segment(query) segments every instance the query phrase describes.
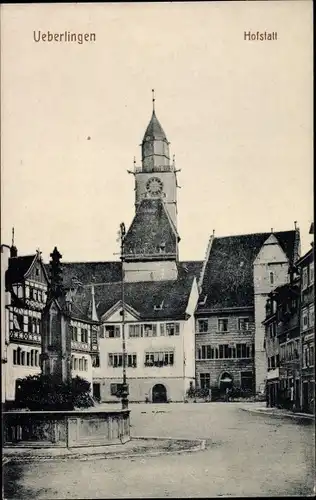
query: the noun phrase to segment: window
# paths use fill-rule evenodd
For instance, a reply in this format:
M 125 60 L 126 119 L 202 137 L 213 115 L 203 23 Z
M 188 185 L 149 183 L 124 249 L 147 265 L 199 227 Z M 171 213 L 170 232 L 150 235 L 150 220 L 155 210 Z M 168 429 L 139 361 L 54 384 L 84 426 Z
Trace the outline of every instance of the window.
M 313 327 L 314 325 L 314 305 L 310 305 L 309 308 L 309 327 Z
M 306 266 L 303 268 L 302 279 L 302 289 L 304 290 L 308 285 L 308 266 Z
M 271 358 L 271 369 L 275 369 L 275 358 L 273 355 Z
M 161 351 L 159 352 L 146 352 L 145 355 L 145 366 L 152 367 L 150 366 L 159 367 L 166 366 L 168 365 L 173 366 L 174 364 L 174 352 L 172 351 Z
M 144 324 L 143 327 L 144 337 L 156 337 L 157 335 L 157 328 L 155 324 Z
M 163 336 L 165 335 L 165 326 L 162 322 L 160 325 L 160 335 Z
M 283 360 L 285 359 L 285 346 L 283 345 L 281 346 L 280 347 L 280 359 Z
M 73 362 L 73 368 L 76 372 L 78 369 L 78 360 L 75 356 Z
M 71 340 L 75 342 L 78 341 L 78 328 L 74 326 L 72 326 L 70 327 L 71 331 Z
M 39 366 L 39 352 L 40 351 L 36 350 L 34 352 L 34 364 L 35 366 Z
M 303 367 L 305 368 L 309 366 L 309 350 L 307 345 L 304 345 L 303 348 Z
M 118 391 L 118 388 L 119 384 L 113 383 L 111 383 L 110 386 L 110 392 L 112 396 L 116 396 Z
M 123 354 L 121 353 L 110 353 L 108 356 L 108 365 L 114 368 L 123 366 Z M 136 368 L 137 366 L 137 355 L 135 354 L 127 354 L 126 357 L 126 366 L 132 368 Z
M 88 371 L 88 361 L 85 357 L 83 361 L 84 365 L 84 371 Z
M 271 271 L 269 273 L 269 279 L 270 285 L 273 285 L 274 283 L 274 273 L 275 272 Z
M 84 328 L 81 328 L 81 342 L 86 343 L 88 343 L 88 329 Z
M 243 331 L 249 330 L 249 317 L 238 318 L 238 330 Z
M 21 365 L 25 365 L 25 351 L 21 351 Z
M 179 323 L 166 323 L 166 335 L 171 336 L 175 335 L 179 335 L 180 331 L 180 327 Z
M 209 389 L 210 387 L 210 373 L 200 373 L 200 385 L 201 389 Z
M 15 365 L 19 364 L 17 362 L 17 351 L 15 350 L 13 350 L 13 364 Z
M 197 356 L 199 360 L 218 359 L 224 359 L 247 358 L 251 358 L 253 355 L 254 348 L 252 344 L 238 344 L 234 345 L 226 344 L 215 345 L 209 344 L 211 345 L 205 345 L 199 346 L 197 352 Z
M 208 320 L 206 319 L 199 319 L 197 323 L 197 329 L 198 333 L 203 333 L 208 332 Z
M 277 369 L 280 365 L 280 357 L 278 353 L 276 356 L 276 367 Z
M 94 368 L 99 367 L 100 367 L 100 356 L 98 355 L 94 355 L 92 359 L 92 365 Z
M 142 325 L 138 324 L 134 325 L 129 325 L 129 337 L 142 337 L 143 335 Z
M 105 325 L 104 328 L 105 337 L 108 338 L 116 338 L 120 337 L 120 325 Z
M 308 326 L 308 311 L 306 307 L 304 310 L 303 308 L 302 315 L 302 327 L 303 331 L 307 330 Z
M 26 365 L 29 366 L 30 366 L 30 352 L 27 352 L 26 355 Z
M 214 348 L 216 348 L 215 346 L 211 345 L 203 345 L 198 348 L 198 359 L 214 359 L 215 357 Z
M 314 262 L 312 262 L 310 263 L 309 274 L 309 283 L 310 285 L 314 283 Z
M 310 345 L 310 366 L 314 366 L 315 359 L 314 358 L 314 345 Z
M 228 330 L 228 319 L 226 318 L 220 318 L 222 319 L 218 319 L 218 331 L 221 332 L 227 332 Z
M 135 354 L 128 354 L 127 357 L 127 366 L 130 367 L 136 368 L 137 366 L 137 355 Z
M 13 329 L 16 330 L 20 331 L 22 330 L 23 320 L 23 316 L 19 314 L 13 314 Z

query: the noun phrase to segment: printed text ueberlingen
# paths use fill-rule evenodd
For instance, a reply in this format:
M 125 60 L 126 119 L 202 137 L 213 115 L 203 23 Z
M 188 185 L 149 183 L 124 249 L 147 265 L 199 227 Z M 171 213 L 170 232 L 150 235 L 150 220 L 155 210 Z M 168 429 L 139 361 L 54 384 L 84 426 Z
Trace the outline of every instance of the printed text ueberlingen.
M 35 42 L 52 42 L 75 43 L 82 44 L 86 42 L 96 42 L 96 33 L 80 33 L 65 31 L 62 33 L 54 33 L 49 31 L 45 32 L 38 30 L 33 32 L 33 38 Z

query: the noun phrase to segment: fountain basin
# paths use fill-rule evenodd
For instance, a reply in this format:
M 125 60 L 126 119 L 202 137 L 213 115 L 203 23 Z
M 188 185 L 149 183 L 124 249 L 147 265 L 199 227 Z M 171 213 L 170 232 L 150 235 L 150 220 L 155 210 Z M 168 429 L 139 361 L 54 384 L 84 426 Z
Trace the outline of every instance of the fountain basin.
M 110 410 L 102 411 L 91 408 L 87 410 L 57 411 L 17 411 L 3 412 L 3 447 L 63 447 L 68 448 L 90 446 L 103 446 L 122 443 L 130 441 L 130 410 Z

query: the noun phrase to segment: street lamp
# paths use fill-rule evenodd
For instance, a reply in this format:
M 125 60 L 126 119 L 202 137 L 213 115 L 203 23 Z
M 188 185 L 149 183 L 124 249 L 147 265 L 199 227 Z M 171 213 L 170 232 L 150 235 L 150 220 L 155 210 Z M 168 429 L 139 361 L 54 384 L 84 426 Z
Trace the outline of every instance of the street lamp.
M 122 357 L 123 377 L 123 381 L 121 393 L 122 403 L 122 409 L 128 409 L 128 387 L 126 379 L 126 352 L 125 329 L 125 299 L 124 276 L 124 241 L 126 232 L 124 223 L 120 223 L 121 248 L 122 275 L 121 288 L 122 314 Z

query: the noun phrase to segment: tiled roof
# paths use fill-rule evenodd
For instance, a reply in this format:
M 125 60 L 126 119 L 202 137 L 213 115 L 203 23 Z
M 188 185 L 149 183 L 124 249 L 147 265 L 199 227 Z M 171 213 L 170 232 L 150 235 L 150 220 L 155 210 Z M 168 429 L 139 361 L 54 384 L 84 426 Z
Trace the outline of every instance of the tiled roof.
M 201 298 L 207 296 L 205 304 L 198 307 L 198 311 L 202 311 L 205 309 L 220 309 L 234 307 L 242 307 L 253 306 L 254 302 L 253 277 L 253 263 L 263 244 L 267 240 L 271 233 L 257 233 L 253 234 L 215 238 L 213 242 L 208 261 L 206 265 L 202 287 Z M 292 260 L 294 253 L 296 231 L 275 232 L 274 234 L 289 260 Z
M 12 284 L 22 282 L 26 273 L 30 268 L 33 262 L 36 257 L 35 253 L 34 255 L 14 257 L 9 259 L 9 263 L 5 278 L 6 282 L 6 288 L 10 287 Z
M 180 319 L 184 318 L 196 270 L 200 267 L 200 263 L 192 262 L 186 266 L 181 263 L 178 267 L 179 271 L 178 280 L 168 281 L 130 282 L 124 284 L 125 298 L 125 303 L 137 311 L 143 320 L 166 319 Z M 105 285 L 95 286 L 95 301 L 99 318 L 121 300 L 122 296 L 122 287 L 120 283 L 114 283 Z M 91 290 L 87 286 L 77 290 L 74 300 L 75 305 L 73 309 L 73 314 L 77 314 L 78 310 L 83 317 L 89 316 L 89 308 L 91 308 Z M 154 306 L 158 306 L 163 303 L 162 309 L 156 311 Z
M 144 136 L 145 141 L 146 137 L 150 137 L 152 139 L 164 140 L 167 141 L 167 139 L 164 131 L 155 113 L 155 111 L 153 111 L 151 119 L 148 125 Z
M 197 282 L 199 281 L 201 270 L 202 272 L 203 261 L 183 261 L 178 264 L 186 270 L 191 274 L 195 276 L 197 280 Z
M 125 237 L 125 256 L 126 260 L 132 260 L 136 255 L 155 256 L 165 257 L 169 255 L 176 255 L 177 251 L 177 243 L 178 235 L 166 212 L 166 209 L 161 199 L 143 199 L 138 209 L 131 225 Z M 163 253 L 160 254 L 161 245 L 164 245 L 163 249 Z
M 122 276 L 121 269 L 121 261 L 105 261 L 101 262 L 62 262 L 63 278 L 64 286 L 69 287 L 77 281 L 83 284 L 117 282 L 121 281 Z

